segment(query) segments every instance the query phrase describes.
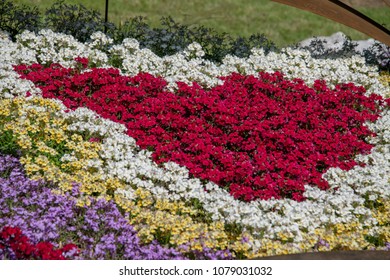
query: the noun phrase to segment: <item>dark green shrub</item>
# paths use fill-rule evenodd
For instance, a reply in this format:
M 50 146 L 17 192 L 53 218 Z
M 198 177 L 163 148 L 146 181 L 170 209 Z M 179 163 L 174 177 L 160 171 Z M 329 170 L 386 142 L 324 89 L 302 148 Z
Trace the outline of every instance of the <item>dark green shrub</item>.
M 350 57 L 354 55 L 357 55 L 358 53 L 355 49 L 355 48 L 357 44 L 352 41 L 351 40 L 351 39 L 347 37 L 345 41 L 344 40 L 343 45 L 341 48 L 337 49 L 332 49 L 328 48 L 325 46 L 326 42 L 326 40 L 322 40 L 318 38 L 315 38 L 315 39 L 311 41 L 310 45 L 306 47 L 303 47 L 303 49 L 308 50 L 311 54 L 312 57 L 319 59 L 324 58 L 328 59 L 332 58 L 335 59 L 345 57 Z
M 125 22 L 125 24 L 120 27 L 115 39 L 116 42 L 120 42 L 125 38 L 133 38 L 140 42 L 140 48 L 147 48 L 151 50 L 156 54 L 160 56 L 171 55 L 179 51 L 183 51 L 185 47 L 191 43 L 190 32 L 186 26 L 175 23 L 170 17 L 161 17 L 161 28 L 151 28 L 145 21 L 145 17 L 135 17 Z
M 278 49 L 276 45 L 271 41 L 266 38 L 264 34 L 255 34 L 253 35 L 252 35 L 248 38 L 238 37 L 232 44 L 230 51 L 230 53 L 239 57 L 248 57 L 250 54 L 251 49 L 256 48 L 263 48 L 267 54 L 271 51 L 278 51 Z
M 341 48 L 336 50 L 327 48 L 325 47 L 326 41 L 321 39 L 317 38 L 311 41 L 310 45 L 302 48 L 302 47 L 295 46 L 295 47 L 307 50 L 310 52 L 312 57 L 316 58 L 331 59 L 335 59 L 343 57 L 350 57 L 354 55 L 363 55 L 365 58 L 367 64 L 372 65 L 376 65 L 381 70 L 390 71 L 390 47 L 378 42 L 377 42 L 368 48 L 363 51 L 363 54 L 359 52 L 355 49 L 357 44 L 347 37 L 343 44 Z
M 212 61 L 220 62 L 229 52 L 231 45 L 232 40 L 230 36 L 226 33 L 217 33 L 214 29 L 204 27 L 203 25 L 199 27 L 195 27 L 193 31 L 194 33 L 194 38 L 193 42 L 199 43 L 202 47 L 205 54 L 205 59 L 208 59 Z
M 111 23 L 105 23 L 98 11 L 88 9 L 82 5 L 75 5 L 67 4 L 62 0 L 61 0 L 54 3 L 45 13 L 45 27 L 49 28 L 55 32 L 59 32 L 71 35 L 81 42 L 85 42 L 89 40 L 91 35 L 95 32 L 99 31 L 103 32 L 107 28 L 108 35 L 114 34 L 116 27 Z
M 376 43 L 366 50 L 364 51 L 364 55 L 368 64 L 371 64 L 378 65 L 380 70 L 390 72 L 390 46 L 385 45 L 378 42 L 376 42 Z
M 6 0 L 0 0 L 0 30 L 8 32 L 14 41 L 16 35 L 24 31 L 24 30 L 37 31 L 39 30 L 41 21 L 41 17 L 37 7 L 29 7 L 24 5 L 18 6 L 11 2 Z
M 186 48 L 191 43 L 196 42 L 201 45 L 205 53 L 205 58 L 219 63 L 227 54 L 231 54 L 241 57 L 245 57 L 250 54 L 250 50 L 254 47 L 264 48 L 267 52 L 271 50 L 276 50 L 276 46 L 262 35 L 253 35 L 248 38 L 240 38 L 235 39 L 225 33 L 219 33 L 212 29 L 201 26 L 192 28 L 175 22 L 171 17 L 165 17 L 161 18 L 161 28 L 153 28 L 148 25 L 143 17 L 136 17 L 127 21 L 119 29 L 115 37 L 115 41 L 119 42 L 126 38 L 133 38 L 140 42 L 140 48 L 147 48 L 151 50 L 156 54 L 160 56 L 171 55 Z

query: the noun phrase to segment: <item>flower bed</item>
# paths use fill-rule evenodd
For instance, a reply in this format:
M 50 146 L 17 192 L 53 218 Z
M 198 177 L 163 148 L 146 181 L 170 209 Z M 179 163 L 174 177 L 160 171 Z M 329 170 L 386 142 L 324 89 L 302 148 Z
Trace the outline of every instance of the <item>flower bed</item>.
M 211 181 L 224 188 L 229 189 L 232 196 L 245 200 L 292 198 L 298 201 L 303 201 L 304 184 L 316 185 L 322 189 L 330 188 L 320 176 L 331 167 L 338 167 L 348 170 L 355 166 L 354 155 L 368 153 L 373 146 L 362 141 L 368 136 L 374 135 L 363 125 L 365 121 L 375 121 L 379 115 L 379 107 L 383 102 L 382 98 L 374 94 L 364 97 L 364 88 L 351 85 L 337 86 L 335 90 L 329 90 L 324 82 L 316 81 L 313 88 L 309 88 L 300 80 L 288 81 L 279 73 L 272 74 L 262 73 L 258 77 L 235 74 L 224 78 L 224 84 L 205 91 L 195 82 L 191 87 L 179 82 L 177 92 L 165 91 L 166 81 L 147 74 L 139 74 L 133 77 L 121 76 L 116 69 L 93 69 L 83 73 L 71 68 L 65 68 L 55 64 L 45 68 L 38 64 L 34 64 L 30 67 L 23 65 L 16 67 L 16 71 L 24 78 L 32 81 L 41 89 L 43 98 L 55 98 L 61 100 L 65 106 L 73 110 L 82 107 L 89 108 L 103 117 L 125 125 L 129 136 L 133 137 L 142 149 L 153 148 L 153 160 L 157 163 L 172 161 L 188 168 L 192 176 Z
M 139 49 L 136 40 L 125 39 L 121 45 L 114 45 L 101 33 L 94 34 L 92 43 L 82 44 L 70 37 L 46 30 L 37 35 L 25 31 L 14 44 L 4 37 L 1 41 L 0 76 L 0 152 L 17 155 L 27 175 L 16 182 L 43 180 L 51 185 L 51 189 L 33 189 L 34 197 L 47 192 L 69 202 L 69 222 L 89 238 L 62 235 L 67 232 L 61 222 L 53 222 L 51 240 L 43 240 L 44 235 L 29 235 L 28 227 L 21 230 L 35 243 L 46 241 L 58 244 L 74 243 L 80 250 L 80 258 L 249 258 L 279 254 L 327 250 L 385 249 L 389 247 L 390 188 L 389 87 L 381 83 L 376 69 L 366 65 L 361 57 L 328 60 L 311 58 L 308 52 L 289 49 L 267 54 L 256 49 L 248 59 L 227 56 L 220 65 L 202 59 L 203 51 L 195 42 L 183 52 L 160 58 L 146 49 Z M 2 174 L 3 210 L 9 207 L 6 189 L 9 183 L 8 166 Z M 31 224 L 47 219 L 36 209 L 24 218 Z M 0 221 L 0 227 L 11 225 L 22 218 L 10 214 Z M 99 212 L 99 219 L 109 224 L 94 225 L 95 216 L 88 219 L 90 211 Z M 113 233 L 119 227 L 126 228 L 121 235 Z M 136 247 L 139 252 L 132 255 L 126 251 Z M 111 219 L 122 222 L 121 226 L 111 223 Z M 56 207 L 48 203 L 41 208 Z

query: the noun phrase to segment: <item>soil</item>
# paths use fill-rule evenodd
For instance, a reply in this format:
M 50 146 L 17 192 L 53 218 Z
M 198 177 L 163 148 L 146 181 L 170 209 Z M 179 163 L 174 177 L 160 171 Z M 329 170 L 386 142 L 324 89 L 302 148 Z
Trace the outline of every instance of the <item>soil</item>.
M 359 7 L 376 7 L 387 6 L 390 5 L 385 3 L 390 1 L 378 0 L 339 0 L 342 2 L 354 8 Z

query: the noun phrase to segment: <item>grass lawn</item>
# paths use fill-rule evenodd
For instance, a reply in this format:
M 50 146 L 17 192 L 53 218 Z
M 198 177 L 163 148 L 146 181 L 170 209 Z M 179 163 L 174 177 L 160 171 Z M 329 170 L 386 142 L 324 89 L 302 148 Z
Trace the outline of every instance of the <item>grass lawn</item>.
M 271 40 L 280 46 L 284 46 L 295 43 L 312 36 L 327 36 L 339 31 L 343 32 L 355 40 L 368 39 L 366 35 L 340 24 L 308 12 L 267 0 L 195 0 L 191 1 L 171 0 L 110 0 L 109 5 L 109 20 L 117 24 L 125 22 L 129 18 L 144 15 L 152 26 L 159 26 L 159 19 L 163 16 L 171 16 L 177 22 L 188 25 L 202 25 L 213 28 L 220 32 L 225 32 L 238 36 L 248 36 L 255 33 L 263 33 Z M 387 6 L 379 7 L 353 7 L 390 29 L 390 10 Z M 104 16 L 105 0 L 68 0 L 67 3 L 78 3 L 90 8 L 99 10 Z M 19 3 L 38 6 L 42 11 L 51 6 L 56 0 L 14 0 L 15 3 Z

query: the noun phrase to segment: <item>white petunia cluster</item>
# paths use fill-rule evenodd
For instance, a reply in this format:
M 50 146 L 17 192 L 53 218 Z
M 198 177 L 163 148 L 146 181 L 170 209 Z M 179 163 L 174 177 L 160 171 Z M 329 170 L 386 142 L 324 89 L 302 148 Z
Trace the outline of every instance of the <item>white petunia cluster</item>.
M 37 34 L 29 31 L 25 31 L 17 36 L 17 44 L 25 47 L 34 52 L 34 54 L 38 63 L 46 65 L 53 63 L 59 63 L 66 67 L 73 67 L 75 64 L 74 58 L 79 57 L 84 57 L 89 59 L 92 64 L 101 67 L 107 66 L 108 58 L 107 54 L 99 50 L 100 45 L 107 42 L 99 33 L 94 35 L 93 33 L 91 46 L 79 42 L 70 35 L 60 34 L 62 33 L 56 33 L 50 30 L 42 30 Z
M 16 43 L 34 52 L 37 62 L 44 63 L 58 62 L 66 66 L 74 66 L 73 59 L 79 56 L 89 58 L 92 65 L 100 67 L 108 67 L 111 62 L 128 75 L 135 75 L 141 72 L 147 72 L 153 75 L 160 76 L 167 80 L 169 89 L 173 90 L 177 87 L 175 82 L 180 81 L 190 84 L 195 81 L 204 87 L 209 88 L 222 83 L 219 77 L 228 75 L 234 72 L 250 75 L 256 75 L 261 71 L 275 72 L 282 71 L 288 79 L 300 78 L 310 85 L 317 79 L 325 79 L 330 86 L 340 83 L 352 82 L 365 87 L 369 93 L 388 94 L 388 90 L 378 81 L 378 72 L 376 67 L 366 65 L 363 56 L 354 56 L 350 58 L 328 59 L 316 59 L 311 57 L 309 52 L 304 50 L 288 48 L 282 49 L 280 53 L 272 52 L 267 54 L 261 49 L 252 49 L 252 53 L 247 59 L 229 55 L 224 58 L 221 64 L 217 64 L 202 58 L 204 56 L 204 52 L 198 43 L 192 43 L 183 51 L 170 56 L 160 57 L 147 49 L 141 49 L 137 40 L 130 38 L 124 39 L 120 45 L 113 45 L 111 39 L 101 32 L 94 33 L 91 37 L 91 42 L 84 44 L 77 41 L 72 36 L 56 33 L 50 30 L 43 30 L 36 34 L 26 31 L 19 35 Z
M 13 69 L 13 65 L 22 64 L 29 64 L 36 63 L 34 52 L 29 49 L 15 43 L 13 43 L 5 33 L 0 33 L 0 47 L 1 51 L 0 62 L 0 98 L 11 98 L 15 96 L 25 95 L 27 91 L 32 94 L 40 92 L 40 90 L 35 88 L 34 84 L 29 81 L 18 79 L 19 75 Z
M 379 198 L 390 198 L 390 110 L 386 110 L 382 112 L 381 117 L 375 123 L 367 124 L 372 132 L 374 132 L 378 135 L 370 140 L 370 142 L 375 145 L 370 154 L 366 155 L 357 155 L 356 160 L 367 165 L 364 167 L 357 166 L 349 171 L 344 171 L 338 168 L 332 168 L 322 176 L 332 185 L 347 187 L 353 189 L 355 193 L 363 197 L 368 197 L 369 200 L 376 200 Z
M 90 38 L 91 40 L 92 41 L 88 43 L 89 48 L 94 49 L 98 49 L 103 51 L 107 48 L 112 44 L 113 44 L 113 39 L 112 39 L 102 32 L 99 31 L 92 34 Z
M 376 67 L 366 65 L 364 58 L 360 56 L 354 56 L 350 58 L 328 59 L 316 59 L 311 57 L 308 51 L 289 48 L 284 49 L 279 53 L 271 52 L 267 54 L 261 49 L 253 49 L 251 54 L 247 59 L 229 55 L 225 57 L 220 65 L 211 62 L 202 58 L 203 52 L 200 45 L 195 43 L 190 45 L 182 52 L 160 58 L 149 50 L 139 49 L 139 45 L 134 44 L 131 50 L 127 52 L 124 46 L 114 46 L 112 50 L 123 63 L 119 66 L 125 74 L 134 75 L 141 71 L 164 77 L 169 82 L 169 88 L 174 89 L 178 80 L 190 84 L 195 81 L 207 89 L 222 83 L 219 77 L 226 76 L 236 72 L 246 75 L 256 75 L 261 71 L 273 72 L 278 71 L 283 72 L 288 79 L 298 78 L 302 79 L 309 85 L 313 84 L 315 80 L 326 80 L 331 87 L 339 83 L 353 83 L 364 86 L 370 93 L 375 92 L 379 94 L 387 92 L 385 87 L 378 80 L 378 71 Z
M 184 55 L 190 59 L 195 58 L 200 58 L 204 56 L 205 54 L 205 53 L 202 48 L 202 46 L 198 43 L 194 42 L 187 46 L 187 48 L 183 51 Z

